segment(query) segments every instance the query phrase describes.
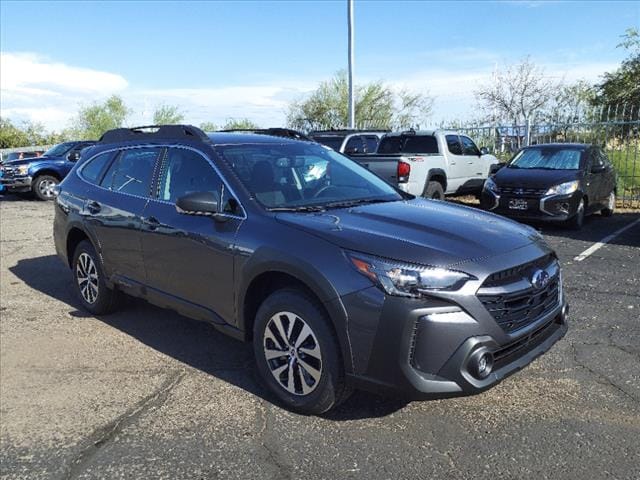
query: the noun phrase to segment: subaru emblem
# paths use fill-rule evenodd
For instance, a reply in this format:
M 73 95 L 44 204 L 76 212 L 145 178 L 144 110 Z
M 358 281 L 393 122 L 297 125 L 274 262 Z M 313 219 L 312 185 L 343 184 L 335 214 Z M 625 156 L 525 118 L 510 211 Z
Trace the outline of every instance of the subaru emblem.
M 544 270 L 536 270 L 533 274 L 531 278 L 531 283 L 535 288 L 540 289 L 545 287 L 549 282 L 550 278 L 548 273 Z
M 522 195 L 524 192 L 525 191 L 521 188 L 518 188 L 514 190 L 514 193 L 518 195 Z

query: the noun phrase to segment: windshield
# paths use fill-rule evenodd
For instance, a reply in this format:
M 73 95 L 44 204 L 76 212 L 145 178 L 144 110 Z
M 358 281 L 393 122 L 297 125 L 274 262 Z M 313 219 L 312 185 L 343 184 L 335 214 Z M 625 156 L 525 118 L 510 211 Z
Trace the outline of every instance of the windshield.
M 401 200 L 403 197 L 391 186 L 368 170 L 340 154 L 322 146 L 299 142 L 301 143 L 276 145 L 267 144 L 226 145 L 215 147 L 220 155 L 232 168 L 246 188 L 256 200 L 269 209 L 288 210 L 321 209 L 354 205 L 363 203 Z
M 317 141 L 317 142 L 327 146 L 328 146 L 338 152 L 344 140 L 345 136 L 328 135 L 326 136 L 312 136 L 313 140 Z
M 565 148 L 527 148 L 519 152 L 506 167 L 510 168 L 531 169 L 562 170 L 576 170 L 580 168 L 580 161 L 582 154 L 582 150 Z
M 63 143 L 56 145 L 52 147 L 43 154 L 49 156 L 61 156 L 68 152 L 76 143 L 70 142 L 66 142 L 68 143 Z

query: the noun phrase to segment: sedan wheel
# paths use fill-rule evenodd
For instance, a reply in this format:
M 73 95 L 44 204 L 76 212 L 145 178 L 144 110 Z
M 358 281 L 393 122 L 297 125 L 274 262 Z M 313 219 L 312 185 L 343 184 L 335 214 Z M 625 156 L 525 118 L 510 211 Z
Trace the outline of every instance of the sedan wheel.
M 80 253 L 76 267 L 76 277 L 81 295 L 86 302 L 90 304 L 94 304 L 98 298 L 99 290 L 98 274 L 96 266 L 92 258 L 86 253 Z
M 603 209 L 601 210 L 601 214 L 604 216 L 609 216 L 613 215 L 615 208 L 616 201 L 615 192 L 612 191 L 609 196 L 607 202 L 607 206 Z
M 282 388 L 295 395 L 306 395 L 314 391 L 320 380 L 322 373 L 322 355 L 318 341 L 312 329 L 304 320 L 294 313 L 283 311 L 272 316 L 268 323 L 263 335 L 263 348 L 265 357 L 271 373 Z

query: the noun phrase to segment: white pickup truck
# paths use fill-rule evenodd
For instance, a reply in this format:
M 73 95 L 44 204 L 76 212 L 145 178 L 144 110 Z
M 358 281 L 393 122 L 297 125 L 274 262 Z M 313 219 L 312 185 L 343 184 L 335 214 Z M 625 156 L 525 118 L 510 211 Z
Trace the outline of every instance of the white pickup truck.
M 400 189 L 414 195 L 429 198 L 442 199 L 446 195 L 479 194 L 493 164 L 497 164 L 499 160 L 484 149 L 480 150 L 468 136 L 457 132 L 444 130 L 422 131 L 409 130 L 404 132 L 388 133 L 382 139 L 375 154 L 351 154 L 350 157 Z

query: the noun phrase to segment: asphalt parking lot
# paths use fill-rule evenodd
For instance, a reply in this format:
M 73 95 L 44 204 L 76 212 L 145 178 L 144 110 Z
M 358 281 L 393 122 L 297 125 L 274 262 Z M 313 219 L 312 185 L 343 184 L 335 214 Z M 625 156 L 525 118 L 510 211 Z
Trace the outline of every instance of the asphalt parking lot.
M 638 479 L 640 475 L 640 222 L 580 262 L 573 258 L 608 234 L 640 218 L 640 213 L 616 213 L 612 218 L 590 217 L 581 232 L 543 226 L 542 232 L 558 252 L 564 266 L 565 288 L 571 304 L 570 331 L 551 351 L 492 390 L 475 397 L 412 403 L 357 392 L 347 403 L 324 417 L 305 417 L 280 409 L 257 381 L 250 348 L 215 331 L 212 327 L 132 299 L 124 311 L 99 319 L 81 312 L 74 296 L 70 273 L 54 254 L 52 234 L 52 204 L 4 197 L 0 202 L 0 461 L 2 478 L 58 479 L 121 478 L 208 479 L 221 478 L 376 478 L 603 478 Z

